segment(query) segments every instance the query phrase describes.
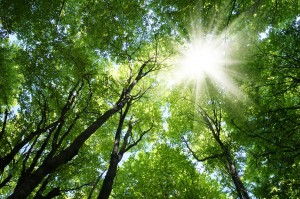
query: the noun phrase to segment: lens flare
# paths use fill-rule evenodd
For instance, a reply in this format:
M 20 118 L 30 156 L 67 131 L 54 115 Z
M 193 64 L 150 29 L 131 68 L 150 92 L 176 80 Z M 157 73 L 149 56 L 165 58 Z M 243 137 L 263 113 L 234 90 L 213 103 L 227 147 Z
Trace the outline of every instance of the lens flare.
M 201 88 L 205 83 L 208 79 L 221 89 L 226 90 L 235 95 L 241 95 L 239 90 L 230 76 L 232 72 L 229 68 L 233 65 L 240 62 L 229 59 L 231 55 L 231 49 L 234 43 L 233 39 L 228 42 L 229 39 L 226 38 L 225 34 L 215 36 L 211 34 L 204 36 L 194 36 L 190 41 L 185 43 L 179 51 L 179 56 L 175 59 L 174 64 L 175 68 L 170 74 L 169 82 L 169 86 L 172 87 L 182 83 L 187 85 L 191 82 L 196 82 L 197 89 Z
M 225 67 L 226 64 L 224 43 L 217 40 L 213 40 L 213 38 L 209 38 L 205 39 L 198 39 L 188 44 L 186 48 L 181 54 L 183 54 L 179 58 L 177 63 L 178 67 L 177 75 L 179 80 L 186 79 L 202 79 L 206 76 L 210 76 L 212 77 L 218 75 L 220 70 L 222 70 L 222 67 Z

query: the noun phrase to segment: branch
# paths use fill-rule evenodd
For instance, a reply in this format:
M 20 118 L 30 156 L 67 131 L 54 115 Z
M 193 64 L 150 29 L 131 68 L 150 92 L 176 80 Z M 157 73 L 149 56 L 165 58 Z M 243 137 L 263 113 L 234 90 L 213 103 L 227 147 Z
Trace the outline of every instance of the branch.
M 229 24 L 234 10 L 236 4 L 236 0 L 232 0 L 228 5 L 229 6 L 232 2 L 232 5 L 228 18 L 226 25 L 227 28 Z
M 295 148 L 291 147 L 278 144 L 275 143 L 269 139 L 263 137 L 257 134 L 252 134 L 248 133 L 239 127 L 233 120 L 233 118 L 231 121 L 234 126 L 240 131 L 249 137 L 262 139 L 263 140 L 270 143 L 275 146 L 288 149 L 295 150 L 296 150 Z
M 118 154 L 120 141 L 122 131 L 124 122 L 131 105 L 131 104 L 130 100 L 127 104 L 127 105 L 125 109 L 123 114 L 122 112 L 121 115 L 118 126 L 115 136 L 114 143 L 114 145 L 112 153 L 114 154 Z
M 75 124 L 75 123 L 79 118 L 79 116 L 76 116 L 70 127 L 68 128 L 67 132 L 65 132 L 60 140 L 58 140 L 59 138 L 59 136 L 63 126 L 65 125 L 66 114 L 71 110 L 73 110 L 76 105 L 76 99 L 82 89 L 84 85 L 84 80 L 80 80 L 82 81 L 78 81 L 69 93 L 66 104 L 64 106 L 61 111 L 61 113 L 59 119 L 58 118 L 59 124 L 55 133 L 52 140 L 52 151 L 54 151 L 55 153 L 56 150 L 60 145 L 65 137 L 66 136 L 67 136 L 69 130 L 71 130 Z M 78 85 L 80 87 L 77 89 Z M 84 76 L 83 79 L 85 78 Z M 88 102 L 89 104 L 89 99 Z M 76 96 L 75 94 L 76 92 Z
M 210 117 L 208 113 L 200 106 L 199 107 L 200 111 L 199 109 L 198 111 L 202 117 L 206 124 L 209 129 L 213 135 L 216 141 L 220 144 L 219 142 L 220 140 L 221 126 L 221 122 L 218 120 L 221 120 L 221 112 L 218 116 L 216 109 L 213 110 L 214 118 Z
M 61 191 L 59 187 L 57 187 L 53 189 L 45 196 L 40 197 L 43 199 L 51 199 L 55 197 L 60 195 Z
M 31 165 L 30 166 L 26 171 L 27 172 L 31 172 L 33 171 L 35 167 L 38 162 L 38 161 L 42 155 L 42 154 L 46 148 L 47 145 L 52 133 L 51 133 L 48 135 L 47 136 L 40 148 L 37 152 L 35 156 L 32 161 Z
M 6 185 L 11 179 L 13 176 L 14 175 L 10 174 L 0 183 L 0 189 Z
M 105 169 L 98 177 L 91 190 L 89 194 L 88 199 L 91 199 L 92 195 L 98 184 L 103 175 L 106 171 Z
M 66 132 L 62 135 L 60 139 L 56 145 L 56 147 L 62 146 L 61 145 L 66 136 L 68 135 L 75 125 L 77 121 L 80 117 L 80 114 L 76 116 L 71 124 L 68 128 Z
M 83 184 L 77 187 L 74 187 L 74 188 L 59 190 L 62 192 L 66 192 L 79 190 L 83 187 L 87 186 L 91 186 L 93 183 L 92 182 L 88 182 L 88 183 Z
M 151 88 L 153 88 L 152 84 L 151 86 L 150 86 L 142 92 L 140 90 L 136 95 L 132 96 L 132 100 L 136 101 L 143 97 Z
M 207 160 L 212 159 L 220 158 L 224 156 L 224 153 L 218 154 L 214 154 L 210 156 L 200 159 L 196 154 L 190 147 L 187 140 L 185 139 L 183 138 L 185 137 L 181 137 L 181 138 L 185 144 L 187 148 L 192 155 L 198 162 L 202 162 Z
M 85 81 L 88 81 L 89 88 L 90 94 L 87 102 L 85 106 L 77 115 L 74 119 L 70 126 L 68 127 L 67 131 L 63 134 L 58 142 L 57 147 L 61 146 L 62 143 L 65 138 L 71 131 L 75 125 L 77 121 L 83 113 L 84 113 L 88 112 L 86 111 L 89 105 L 90 105 L 91 99 L 93 95 L 93 94 L 90 88 L 90 84 L 88 80 Z
M 6 107 L 4 115 L 4 119 L 1 132 L 0 133 L 0 141 L 4 135 L 6 127 L 7 120 L 8 116 L 8 110 Z
M 125 149 L 124 153 L 131 149 L 131 148 L 135 146 L 142 140 L 143 136 L 147 133 L 153 128 L 153 123 L 150 128 L 142 133 L 139 138 L 139 139 L 135 141 L 135 142 L 131 144 Z
M 26 175 L 26 165 L 29 158 L 37 142 L 39 137 L 40 137 L 40 133 L 35 139 L 32 144 L 28 145 L 29 146 L 30 146 L 29 150 L 27 152 L 27 145 L 24 149 L 24 156 L 26 153 L 26 155 L 23 161 L 22 166 L 22 170 L 21 172 L 23 176 L 23 174 Z
M 133 125 L 131 120 L 130 120 L 128 125 L 128 129 L 123 139 L 123 143 L 120 149 L 119 154 L 120 155 L 122 156 L 126 151 L 125 152 L 126 148 L 126 147 L 128 143 L 128 138 L 132 133 Z
M 206 123 L 213 123 L 214 121 L 214 119 L 210 117 L 208 113 L 199 105 L 198 108 L 201 110 L 198 110 L 198 111 Z
M 42 194 L 46 188 L 46 187 L 50 180 L 50 174 L 43 182 L 36 194 L 34 198 L 35 199 L 43 198 L 43 195 Z
M 44 99 L 44 104 L 41 104 L 40 100 L 37 101 L 38 104 L 41 108 L 41 113 L 42 117 L 37 126 L 37 129 L 40 130 L 44 128 L 45 126 L 47 114 L 48 108 L 48 103 L 46 99 L 45 98 L 44 94 L 40 93 L 40 94 Z M 41 127 L 42 126 L 44 127 Z

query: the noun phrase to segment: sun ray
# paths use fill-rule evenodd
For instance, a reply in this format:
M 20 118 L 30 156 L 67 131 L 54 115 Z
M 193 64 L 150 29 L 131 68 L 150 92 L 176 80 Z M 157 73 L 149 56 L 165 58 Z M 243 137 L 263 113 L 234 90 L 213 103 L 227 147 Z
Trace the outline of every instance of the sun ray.
M 197 95 L 200 95 L 200 91 L 205 85 L 206 80 L 210 79 L 214 84 L 217 87 L 236 96 L 243 96 L 243 94 L 241 93 L 233 80 L 229 74 L 235 71 L 229 72 L 232 70 L 231 66 L 235 64 L 240 63 L 239 61 L 230 59 L 231 55 L 231 50 L 234 43 L 231 39 L 228 43 L 225 33 L 219 35 L 207 34 L 205 37 L 204 34 L 200 34 L 201 36 L 191 36 L 192 39 L 184 44 L 179 51 L 179 56 L 174 60 L 175 69 L 170 73 L 169 84 L 170 87 L 176 86 L 178 84 L 185 84 L 187 85 L 192 82 L 194 82 Z M 196 98 L 199 96 L 195 96 Z

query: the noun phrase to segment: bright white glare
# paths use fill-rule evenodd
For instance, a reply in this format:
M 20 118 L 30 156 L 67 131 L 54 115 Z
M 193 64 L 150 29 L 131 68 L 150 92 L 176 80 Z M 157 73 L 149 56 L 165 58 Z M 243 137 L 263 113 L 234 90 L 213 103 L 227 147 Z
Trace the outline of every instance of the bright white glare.
M 224 78 L 223 70 L 226 65 L 226 43 L 221 39 L 214 38 L 211 36 L 204 39 L 196 39 L 188 43 L 185 48 L 181 51 L 181 55 L 177 58 L 176 64 L 177 66 L 173 75 L 172 81 L 169 83 L 174 84 L 179 83 L 186 80 L 197 80 L 199 83 L 199 80 L 203 80 L 207 77 L 218 79 Z
M 181 75 L 181 78 L 202 78 L 206 75 L 211 76 L 216 75 L 221 68 L 225 63 L 225 52 L 221 44 L 211 40 L 204 41 L 198 40 L 200 41 L 195 41 L 190 44 L 185 52 L 183 52 L 183 56 L 179 59 L 179 71 Z
M 193 37 L 194 39 L 187 43 L 182 47 L 180 51 L 180 55 L 175 60 L 175 68 L 169 75 L 168 82 L 168 86 L 172 88 L 173 87 L 179 84 L 187 85 L 191 82 L 196 82 L 196 89 L 201 89 L 205 84 L 206 80 L 210 80 L 218 87 L 224 91 L 228 91 L 236 96 L 242 96 L 242 94 L 239 90 L 234 81 L 232 81 L 232 75 L 236 75 L 235 71 L 229 68 L 229 66 L 239 63 L 239 61 L 231 59 L 232 50 L 235 49 L 234 46 L 235 40 L 232 38 L 226 38 L 224 34 L 215 36 L 213 35 L 209 35 L 205 37 Z

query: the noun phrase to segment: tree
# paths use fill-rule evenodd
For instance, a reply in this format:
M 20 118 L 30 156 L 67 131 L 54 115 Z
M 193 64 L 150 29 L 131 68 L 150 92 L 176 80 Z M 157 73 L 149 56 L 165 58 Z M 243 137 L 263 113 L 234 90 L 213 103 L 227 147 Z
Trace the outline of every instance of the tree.
M 131 116 L 128 122 L 128 126 L 126 131 L 123 137 L 122 144 L 123 145 L 120 145 L 121 141 L 121 137 L 122 131 L 124 127 L 124 121 L 127 116 L 130 107 L 133 102 L 129 101 L 126 106 L 126 107 L 123 114 L 121 111 L 118 127 L 115 136 L 114 142 L 114 146 L 112 151 L 108 170 L 104 179 L 103 182 L 100 193 L 99 192 L 98 198 L 108 198 L 110 195 L 112 188 L 115 176 L 116 176 L 118 163 L 122 160 L 124 154 L 133 147 L 135 146 L 142 140 L 143 136 L 153 128 L 153 124 L 151 124 L 150 128 L 140 133 L 139 134 L 138 138 L 134 138 L 133 135 L 133 131 L 134 127 L 141 121 L 133 121 L 133 116 Z M 138 125 L 139 129 L 142 129 L 139 127 Z M 145 125 L 146 121 L 144 124 Z
M 244 144 L 249 152 L 246 174 L 253 183 L 255 183 L 254 190 L 255 195 L 259 196 L 278 197 L 296 197 L 299 193 L 296 191 L 298 186 L 297 173 L 294 169 L 298 169 L 298 163 L 299 149 L 297 141 L 299 137 L 299 122 L 298 118 L 299 110 L 298 105 L 299 99 L 297 94 L 299 89 L 299 85 L 297 81 L 299 73 L 299 61 L 298 54 L 299 50 L 298 46 L 295 42 L 299 41 L 299 20 L 295 19 L 288 19 L 278 27 L 272 27 L 267 38 L 263 39 L 260 44 L 258 49 L 254 53 L 255 60 L 253 63 L 257 65 L 258 70 L 254 71 L 256 74 L 255 84 L 247 90 L 255 101 L 255 105 L 252 105 L 250 109 L 247 113 L 247 120 L 235 121 L 235 124 L 245 136 L 251 138 L 253 144 L 250 146 L 245 142 Z
M 239 146 L 234 142 L 238 141 L 232 138 L 235 132 L 227 126 L 226 121 L 231 113 L 226 113 L 226 107 L 228 103 L 226 98 L 230 96 L 230 93 L 225 95 L 223 90 L 218 88 L 217 89 L 216 84 L 207 79 L 205 86 L 206 88 L 201 91 L 194 89 L 193 82 L 187 91 L 183 92 L 181 87 L 174 91 L 171 97 L 173 99 L 181 99 L 170 103 L 170 109 L 172 117 L 169 120 L 170 130 L 171 136 L 178 140 L 177 143 L 181 139 L 183 149 L 194 158 L 197 162 L 203 162 L 206 167 L 214 172 L 218 171 L 224 178 L 225 182 L 224 186 L 232 187 L 231 186 L 230 180 L 228 184 L 228 178 L 232 181 L 237 197 L 242 198 L 249 198 L 248 192 L 246 187 L 242 181 L 239 172 L 238 158 L 236 154 L 239 153 Z M 200 92 L 202 94 L 197 97 L 195 94 Z
M 74 18 L 64 17 L 67 21 L 59 20 L 50 14 L 50 20 L 46 14 L 41 20 L 47 21 L 41 27 L 45 34 L 37 34 L 39 30 L 35 26 L 40 22 L 30 21 L 33 29 L 32 34 L 27 37 L 28 30 L 14 28 L 21 35 L 19 39 L 24 39 L 24 49 L 19 58 L 22 62 L 21 72 L 25 79 L 18 100 L 20 108 L 17 114 L 10 120 L 3 122 L 3 129 L 7 129 L 1 133 L 3 145 L 1 157 L 1 173 L 4 177 L 1 186 L 6 186 L 3 193 L 6 195 L 12 193 L 8 198 L 16 198 L 34 196 L 34 192 L 37 196 L 54 197 L 64 191 L 69 191 L 73 188 L 63 188 L 50 180 L 64 178 L 64 174 L 60 170 L 63 166 L 65 170 L 77 156 L 80 149 L 85 148 L 88 139 L 101 128 L 112 118 L 128 104 L 141 98 L 154 83 L 150 76 L 162 67 L 160 55 L 160 48 L 158 40 L 150 45 L 145 43 L 146 39 L 150 39 L 149 34 L 134 40 L 135 44 L 129 45 L 135 52 L 118 48 L 124 44 L 112 38 L 124 35 L 126 30 L 125 24 L 118 24 L 123 31 L 110 33 L 107 39 L 111 39 L 103 44 L 89 46 L 83 43 L 87 37 L 77 35 L 72 39 L 73 30 L 68 30 L 68 25 L 63 23 L 68 23 Z M 62 6 L 62 11 L 68 12 L 74 9 L 75 4 L 67 4 Z M 98 57 L 97 52 L 101 50 L 106 51 L 108 58 Z M 127 60 L 115 56 L 116 49 L 120 54 L 122 50 Z M 124 19 L 128 16 L 122 16 L 120 12 L 119 18 L 112 18 L 117 24 L 119 19 Z M 45 4 L 37 2 L 39 9 L 46 9 Z M 107 44 L 114 46 L 110 51 L 105 50 Z M 31 14 L 35 13 L 34 7 L 27 10 Z M 12 191 L 7 185 L 11 183 L 15 184 Z M 90 11 L 82 4 L 83 11 Z M 35 113 L 39 113 L 39 117 L 36 117 Z M 133 32 L 130 38 L 134 39 Z M 97 36 L 91 33 L 91 37 Z M 148 76 L 148 80 L 142 81 Z M 107 12 L 108 17 L 112 14 Z M 108 134 L 106 129 L 104 135 Z M 15 3 L 16 7 L 21 6 Z M 81 185 L 86 184 L 80 181 Z M 132 30 L 132 25 L 128 31 Z M 109 60 L 114 58 L 114 62 Z M 51 188 L 46 188 L 49 184 Z M 49 24 L 52 28 L 47 27 Z

